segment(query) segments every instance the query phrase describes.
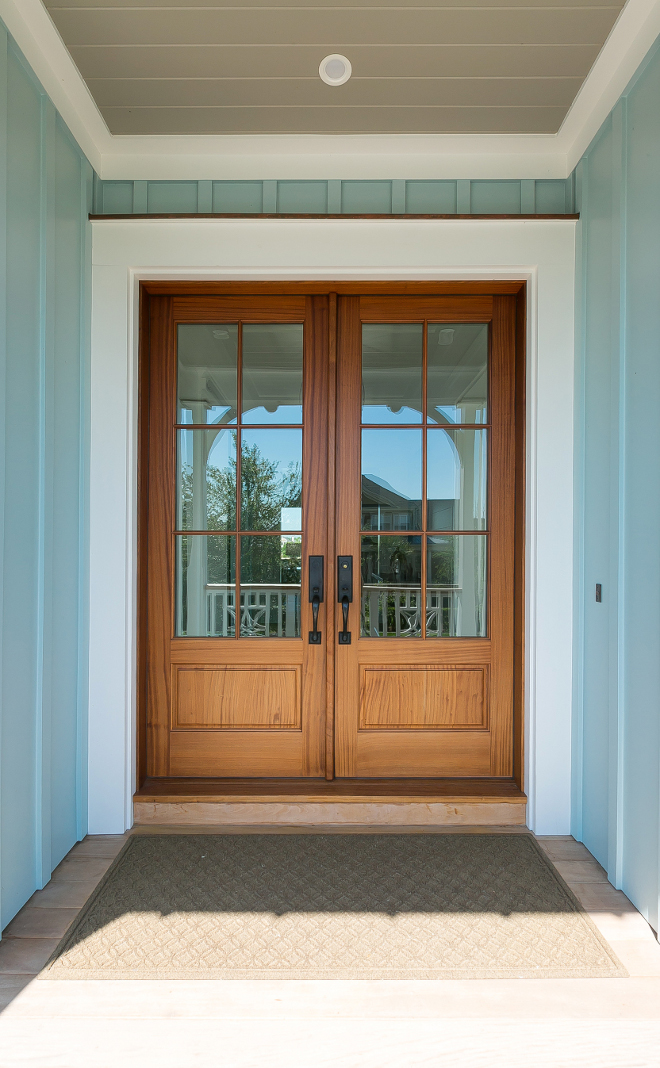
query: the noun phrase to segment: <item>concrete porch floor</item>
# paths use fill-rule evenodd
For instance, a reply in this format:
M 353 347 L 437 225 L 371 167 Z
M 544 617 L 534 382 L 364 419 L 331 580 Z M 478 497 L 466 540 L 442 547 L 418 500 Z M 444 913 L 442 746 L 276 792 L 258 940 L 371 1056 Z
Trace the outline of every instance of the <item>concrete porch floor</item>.
M 629 979 L 384 981 L 106 980 L 39 981 L 35 977 L 121 847 L 127 836 L 96 836 L 77 844 L 56 870 L 48 886 L 36 893 L 3 933 L 0 954 L 0 1066 L 43 1068 L 208 1068 L 310 1068 L 407 1068 L 411 1066 L 506 1066 L 510 1068 L 581 1066 L 632 1068 L 660 1065 L 660 948 L 650 927 L 627 898 L 608 883 L 605 873 L 584 846 L 567 837 L 539 838 L 541 845 L 629 971 Z M 419 829 L 423 833 L 456 833 L 446 829 Z

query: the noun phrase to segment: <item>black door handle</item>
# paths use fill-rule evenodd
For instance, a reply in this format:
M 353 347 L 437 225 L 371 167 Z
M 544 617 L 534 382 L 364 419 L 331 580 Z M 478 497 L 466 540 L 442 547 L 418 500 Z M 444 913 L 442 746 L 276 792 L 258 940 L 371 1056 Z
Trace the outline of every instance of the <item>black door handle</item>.
M 324 556 L 309 556 L 309 600 L 312 604 L 313 622 L 313 630 L 309 632 L 309 644 L 322 644 L 322 633 L 318 629 L 318 617 L 320 604 L 324 599 Z
M 339 556 L 337 560 L 337 567 L 338 571 L 337 580 L 338 602 L 342 604 L 343 628 L 338 635 L 339 644 L 347 645 L 351 643 L 351 633 L 348 629 L 348 622 L 349 606 L 353 599 L 353 556 Z

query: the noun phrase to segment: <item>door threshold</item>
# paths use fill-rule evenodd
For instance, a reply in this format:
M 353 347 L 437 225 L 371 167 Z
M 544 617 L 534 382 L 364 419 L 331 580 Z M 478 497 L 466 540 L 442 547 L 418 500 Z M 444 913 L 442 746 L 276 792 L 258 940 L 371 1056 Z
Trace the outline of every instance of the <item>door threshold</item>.
M 136 825 L 201 826 L 326 826 L 524 826 L 526 821 L 526 796 L 512 779 L 364 779 L 360 780 L 260 779 L 147 779 L 134 798 L 134 820 Z
M 136 801 L 182 803 L 217 802 L 244 802 L 259 803 L 300 801 L 316 803 L 324 801 L 403 804 L 413 802 L 482 802 L 503 801 L 520 804 L 526 802 L 526 796 L 513 780 L 465 778 L 423 779 L 339 779 L 332 780 L 302 778 L 242 779 L 148 778 L 134 796 Z

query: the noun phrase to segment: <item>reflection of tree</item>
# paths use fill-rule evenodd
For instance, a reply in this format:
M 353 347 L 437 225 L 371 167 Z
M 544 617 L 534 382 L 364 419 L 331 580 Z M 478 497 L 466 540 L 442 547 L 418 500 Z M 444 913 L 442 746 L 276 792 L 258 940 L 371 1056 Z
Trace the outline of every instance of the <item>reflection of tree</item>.
M 362 543 L 362 566 L 363 582 L 368 585 L 374 584 L 419 586 L 421 582 L 420 537 L 400 537 L 385 536 L 378 538 L 364 537 Z
M 456 561 L 455 556 L 454 538 L 447 542 L 434 544 L 429 555 L 429 567 L 428 584 L 438 586 L 452 586 L 456 583 L 455 572 Z
M 277 461 L 268 460 L 255 445 L 243 445 L 241 461 L 241 528 L 249 530 L 279 530 L 281 521 L 281 508 L 301 507 L 301 463 L 290 462 L 283 471 Z M 243 537 L 242 542 L 242 579 L 246 582 L 285 583 L 300 581 L 301 541 L 286 537 Z M 230 458 L 228 466 L 221 468 L 207 463 L 205 476 L 206 492 L 206 529 L 221 531 L 236 529 L 236 458 Z M 212 584 L 233 582 L 235 578 L 235 538 L 207 537 L 207 581 Z M 184 465 L 181 478 L 181 505 L 186 527 L 192 527 L 194 485 L 192 465 Z

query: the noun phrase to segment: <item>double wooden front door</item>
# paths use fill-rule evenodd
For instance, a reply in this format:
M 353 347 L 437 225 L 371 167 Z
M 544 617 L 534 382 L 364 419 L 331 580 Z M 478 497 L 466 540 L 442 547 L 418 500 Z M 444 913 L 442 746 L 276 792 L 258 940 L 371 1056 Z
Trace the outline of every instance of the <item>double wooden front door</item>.
M 146 773 L 153 777 L 512 777 L 514 766 L 516 547 L 516 297 L 511 295 L 376 292 L 365 293 L 237 292 L 149 296 L 143 324 L 142 455 L 145 562 L 142 567 L 146 724 Z

